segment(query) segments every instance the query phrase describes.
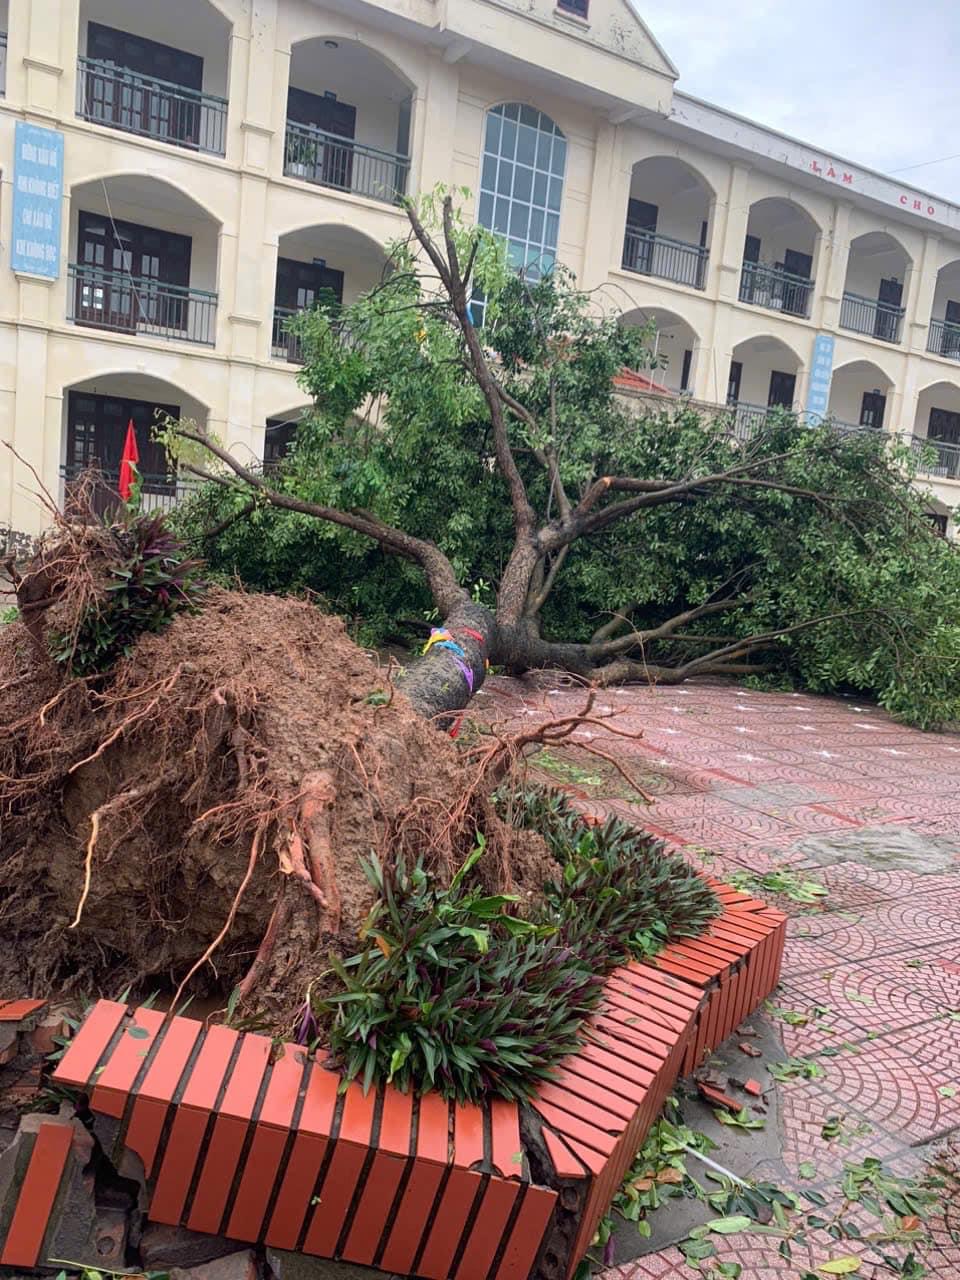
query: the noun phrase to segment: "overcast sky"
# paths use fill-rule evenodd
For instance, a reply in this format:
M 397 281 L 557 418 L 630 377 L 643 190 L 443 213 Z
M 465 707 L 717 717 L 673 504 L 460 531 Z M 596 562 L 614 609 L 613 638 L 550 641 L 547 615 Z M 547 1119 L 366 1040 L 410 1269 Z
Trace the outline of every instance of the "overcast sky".
M 681 74 L 677 88 L 790 134 L 837 156 L 892 174 L 905 184 L 960 202 L 960 2 L 953 0 L 682 0 L 641 0 L 637 7 Z M 952 156 L 941 163 L 905 168 Z

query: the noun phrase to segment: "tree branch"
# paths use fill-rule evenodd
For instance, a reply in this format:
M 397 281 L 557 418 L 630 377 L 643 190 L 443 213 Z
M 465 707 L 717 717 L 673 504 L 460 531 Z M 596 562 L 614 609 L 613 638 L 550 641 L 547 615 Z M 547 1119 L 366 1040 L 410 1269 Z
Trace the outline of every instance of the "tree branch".
M 386 524 L 371 514 L 345 511 L 306 501 L 273 489 L 266 483 L 261 475 L 243 466 L 226 450 L 203 433 L 179 426 L 176 433 L 182 438 L 200 444 L 223 463 L 246 484 L 258 492 L 273 506 L 313 517 L 357 532 L 374 540 L 387 550 L 419 565 L 424 572 L 437 608 L 444 614 L 452 612 L 456 605 L 469 598 L 467 592 L 460 586 L 451 562 L 435 544 L 415 537 Z M 230 481 L 185 463 L 183 469 L 204 479 L 235 489 Z

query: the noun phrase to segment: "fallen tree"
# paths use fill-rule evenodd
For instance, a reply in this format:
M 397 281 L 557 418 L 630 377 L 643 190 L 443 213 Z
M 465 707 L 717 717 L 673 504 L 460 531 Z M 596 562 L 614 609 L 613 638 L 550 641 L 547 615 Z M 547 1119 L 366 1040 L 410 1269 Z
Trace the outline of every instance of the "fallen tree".
M 640 417 L 617 395 L 616 377 L 623 368 L 649 367 L 648 333 L 620 326 L 560 270 L 534 283 L 509 274 L 493 239 L 461 224 L 451 198 L 410 209 L 411 239 L 391 250 L 396 269 L 376 290 L 340 311 L 316 309 L 299 322 L 305 363 L 301 381 L 315 404 L 298 429 L 292 457 L 269 476 L 241 462 L 190 423 L 176 425 L 168 439 L 201 449 L 215 465 L 184 459 L 209 484 L 181 519 L 216 567 L 271 590 L 310 586 L 381 639 L 401 629 L 399 621 L 432 607 L 455 648 L 435 647 L 404 686 L 426 715 L 462 707 L 483 679 L 485 657 L 515 672 L 552 666 L 599 685 L 635 680 L 675 683 L 695 676 L 776 677 L 827 690 L 857 689 L 922 725 L 960 715 L 960 566 L 957 555 L 933 530 L 912 482 L 910 458 L 879 433 L 842 434 L 775 415 L 748 440 L 735 439 L 723 414 L 711 422 L 684 408 Z M 483 330 L 473 324 L 478 297 L 486 310 Z

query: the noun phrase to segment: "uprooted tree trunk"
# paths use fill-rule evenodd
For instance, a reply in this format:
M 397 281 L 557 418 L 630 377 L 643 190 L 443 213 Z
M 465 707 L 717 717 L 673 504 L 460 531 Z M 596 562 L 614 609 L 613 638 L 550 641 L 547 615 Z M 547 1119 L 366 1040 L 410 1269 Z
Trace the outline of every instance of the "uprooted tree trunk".
M 789 454 L 758 453 L 745 445 L 736 461 L 719 470 L 648 479 L 627 475 L 601 475 L 583 484 L 578 494 L 567 492 L 551 427 L 504 386 L 502 374 L 482 344 L 471 317 L 472 271 L 477 241 L 464 267 L 459 258 L 451 198 L 443 204 L 442 230 L 436 237 L 425 227 L 412 203 L 407 209 L 413 240 L 439 281 L 438 297 L 429 303 L 454 333 L 464 373 L 481 393 L 489 421 L 492 460 L 507 490 L 515 538 L 498 583 L 496 606 L 490 611 L 472 603 L 450 560 L 436 544 L 388 524 L 371 512 L 323 506 L 273 484 L 260 471 L 244 466 L 214 439 L 190 423 L 177 424 L 176 435 L 204 449 L 222 465 L 219 471 L 187 463 L 185 469 L 246 499 L 239 512 L 241 518 L 262 501 L 369 537 L 385 551 L 415 563 L 422 569 L 450 642 L 436 645 L 408 676 L 404 687 L 414 705 L 428 716 L 465 706 L 484 678 L 483 658 L 514 672 L 557 667 L 599 687 L 633 680 L 675 684 L 698 675 L 741 675 L 766 671 L 778 643 L 800 632 L 870 610 L 845 609 L 745 636 L 737 629 L 723 635 L 722 621 L 750 605 L 750 571 L 741 570 L 704 600 L 646 629 L 634 624 L 631 607 L 614 613 L 585 644 L 545 638 L 540 617 L 573 546 L 657 507 L 691 505 L 719 494 L 745 499 L 771 490 L 807 505 L 813 518 L 826 512 L 864 530 L 874 517 L 869 505 L 792 485 L 781 472 Z M 545 511 L 535 509 L 519 463 L 518 436 L 524 453 L 535 458 L 549 482 Z M 650 656 L 670 641 L 682 646 L 667 663 Z M 703 635 L 702 624 L 717 618 L 720 635 Z M 343 340 L 347 347 L 357 339 L 347 326 Z

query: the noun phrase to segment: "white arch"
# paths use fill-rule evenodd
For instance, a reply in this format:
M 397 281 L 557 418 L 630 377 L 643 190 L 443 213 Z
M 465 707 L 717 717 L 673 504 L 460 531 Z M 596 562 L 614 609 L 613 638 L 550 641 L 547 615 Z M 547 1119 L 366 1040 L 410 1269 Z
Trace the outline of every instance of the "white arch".
M 884 383 L 888 389 L 893 387 L 895 383 L 895 378 L 874 361 L 865 359 L 851 359 L 840 365 L 835 366 L 833 370 L 833 379 L 835 380 L 842 374 L 852 375 L 856 374 L 873 375 L 875 379 Z
M 913 264 L 913 258 L 900 239 L 887 230 L 874 230 L 863 233 L 851 240 L 849 248 L 849 255 L 851 259 L 859 252 L 866 251 L 869 256 L 895 251 L 901 255 L 908 270 Z
M 748 214 L 748 222 L 757 210 L 774 206 L 786 206 L 801 216 L 803 220 L 807 222 L 816 234 L 820 234 L 822 230 L 821 223 L 805 204 L 794 196 L 770 195 L 760 197 L 750 203 Z
M 685 171 L 696 180 L 697 184 L 703 188 L 709 201 L 716 197 L 716 191 L 712 183 L 699 168 L 685 159 L 668 153 L 657 152 L 639 158 L 632 163 L 630 169 L 632 181 L 643 166 L 652 163 L 661 163 L 665 166 L 670 165 Z
M 735 345 L 731 352 L 731 358 L 736 360 L 752 354 L 765 354 L 769 352 L 785 353 L 796 365 L 798 372 L 804 368 L 805 362 L 795 349 L 786 342 L 779 338 L 769 334 L 760 332 L 742 340 Z
M 164 174 L 148 173 L 124 168 L 77 178 L 70 186 L 69 193 L 71 201 L 75 200 L 77 192 L 86 187 L 92 187 L 96 192 L 96 183 L 106 185 L 124 179 L 132 179 L 136 185 L 131 189 L 134 199 L 144 184 L 166 187 L 177 192 L 190 206 L 198 211 L 198 215 L 213 223 L 218 228 L 222 228 L 225 220 L 191 192 L 180 182 Z M 109 187 L 106 196 L 110 197 Z
M 303 46 L 317 43 L 324 48 L 327 41 L 336 41 L 338 45 L 345 45 L 364 50 L 374 56 L 390 70 L 412 95 L 418 91 L 417 79 L 412 70 L 398 63 L 393 53 L 388 53 L 377 43 L 365 38 L 359 40 L 356 29 L 324 27 L 324 30 L 305 35 L 291 42 L 290 47 L 291 69 L 294 56 Z

